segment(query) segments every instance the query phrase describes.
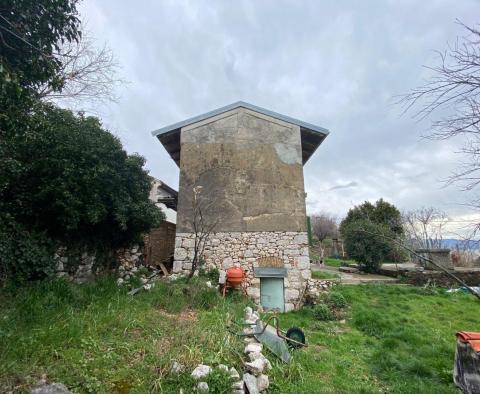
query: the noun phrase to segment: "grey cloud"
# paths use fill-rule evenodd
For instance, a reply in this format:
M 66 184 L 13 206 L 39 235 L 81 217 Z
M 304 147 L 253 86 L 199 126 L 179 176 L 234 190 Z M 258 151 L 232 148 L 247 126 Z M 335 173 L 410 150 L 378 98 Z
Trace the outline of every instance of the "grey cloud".
M 358 186 L 358 183 L 354 181 L 352 181 L 345 184 L 339 184 L 334 186 L 327 189 L 327 191 L 332 191 L 342 189 L 353 188 Z
M 124 77 L 131 82 L 117 93 L 123 97 L 118 104 L 100 109 L 104 123 L 119 135 L 128 151 L 138 152 L 147 158 L 147 165 L 152 174 L 173 186 L 178 185 L 178 169 L 159 143 L 149 135 L 152 130 L 236 101 L 242 100 L 328 128 L 332 132 L 305 167 L 305 181 L 309 211 L 325 210 L 341 217 L 354 204 L 383 197 L 404 209 L 432 205 L 452 212 L 465 213 L 468 208 L 458 208 L 458 204 L 471 198 L 454 187 L 444 188 L 441 180 L 455 168 L 459 158 L 454 153 L 456 146 L 450 141 L 434 142 L 421 140 L 420 136 L 428 127 L 428 123 L 414 121 L 409 115 L 401 117 L 401 109 L 392 103 L 392 98 L 421 83 L 429 71 L 421 66 L 434 63 L 436 49 L 441 50 L 463 32 L 455 19 L 471 24 L 478 22 L 478 2 L 474 0 L 402 1 L 293 2 L 272 0 L 262 1 L 142 1 L 130 2 L 84 0 L 81 12 L 89 28 L 101 43 L 106 40 L 122 64 Z

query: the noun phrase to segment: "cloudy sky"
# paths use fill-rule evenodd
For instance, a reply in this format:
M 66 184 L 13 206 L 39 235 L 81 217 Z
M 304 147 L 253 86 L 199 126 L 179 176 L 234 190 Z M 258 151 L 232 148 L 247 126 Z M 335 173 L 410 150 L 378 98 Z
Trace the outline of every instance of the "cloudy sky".
M 382 197 L 403 209 L 434 206 L 446 211 L 460 229 L 474 213 L 462 204 L 471 200 L 472 196 L 442 182 L 458 164 L 460 157 L 454 153 L 459 145 L 453 141 L 434 142 L 422 140 L 421 136 L 428 128 L 428 122 L 416 122 L 409 114 L 403 115 L 395 97 L 422 83 L 429 73 L 422 65 L 434 65 L 437 60 L 434 50 L 442 50 L 464 32 L 455 19 L 470 25 L 480 23 L 480 4 L 479 0 L 309 1 L 179 1 L 103 1 L 84 0 L 81 7 L 81 16 L 99 45 L 106 43 L 113 51 L 121 66 L 121 76 L 129 82 L 118 89 L 120 101 L 96 108 L 106 127 L 120 137 L 126 149 L 145 156 L 151 174 L 176 188 L 178 184 L 178 169 L 159 142 L 150 135 L 152 130 L 239 100 L 245 101 L 330 129 L 329 136 L 304 168 L 308 212 L 327 211 L 341 218 L 351 206 L 367 200 L 374 201 Z

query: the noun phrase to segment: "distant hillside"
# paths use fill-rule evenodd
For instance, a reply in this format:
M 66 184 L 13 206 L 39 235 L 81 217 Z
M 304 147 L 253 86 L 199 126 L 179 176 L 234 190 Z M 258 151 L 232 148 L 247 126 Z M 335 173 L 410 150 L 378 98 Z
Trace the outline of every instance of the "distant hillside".
M 442 240 L 442 247 L 452 249 L 456 249 L 457 247 L 460 249 L 465 249 L 465 248 L 473 250 L 479 250 L 480 248 L 480 240 L 472 240 L 468 241 L 455 239 L 446 239 Z

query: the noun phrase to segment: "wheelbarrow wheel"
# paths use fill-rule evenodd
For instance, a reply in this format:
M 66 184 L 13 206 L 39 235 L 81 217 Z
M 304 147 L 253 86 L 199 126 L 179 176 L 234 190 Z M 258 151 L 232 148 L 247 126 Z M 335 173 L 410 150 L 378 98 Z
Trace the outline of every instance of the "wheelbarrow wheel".
M 304 333 L 300 328 L 296 327 L 292 327 L 291 328 L 290 327 L 286 333 L 287 341 L 287 342 L 290 348 L 295 349 L 302 347 L 305 343 L 305 335 Z M 294 340 L 292 341 L 288 340 L 290 339 Z M 297 342 L 292 342 L 295 341 Z

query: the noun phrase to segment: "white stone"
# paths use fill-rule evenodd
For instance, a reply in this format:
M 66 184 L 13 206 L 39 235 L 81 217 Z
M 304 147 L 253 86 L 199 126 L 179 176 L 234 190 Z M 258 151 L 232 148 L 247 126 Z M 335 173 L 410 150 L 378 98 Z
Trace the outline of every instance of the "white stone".
M 144 283 L 143 288 L 148 291 L 151 290 L 152 286 L 152 284 L 145 284 Z
M 239 379 L 240 377 L 240 376 L 237 370 L 233 367 L 232 366 L 229 370 L 229 374 L 232 379 Z
M 298 299 L 300 295 L 299 290 L 289 288 L 285 290 L 285 300 L 287 301 L 298 300 Z
M 181 261 L 186 259 L 187 255 L 187 250 L 183 248 L 176 248 L 174 252 L 174 260 L 177 261 Z
M 180 273 L 183 269 L 183 265 L 182 261 L 174 261 L 172 270 L 174 274 L 175 273 Z
M 117 285 L 120 286 L 124 283 L 124 279 L 120 278 L 118 278 L 117 281 Z
M 207 365 L 200 364 L 192 371 L 191 376 L 195 379 L 200 379 L 209 375 L 211 371 L 211 367 Z
M 292 303 L 285 303 L 285 312 L 289 312 L 294 310 L 295 309 L 295 305 Z
M 244 309 L 245 317 L 246 320 L 251 319 L 252 313 L 253 313 L 253 309 L 250 307 L 248 306 Z
M 310 279 L 311 279 L 311 270 L 309 269 L 304 269 L 306 270 L 302 270 L 301 274 L 303 278 L 307 280 Z
M 229 370 L 228 366 L 223 364 L 219 364 L 217 367 L 218 369 L 223 370 L 227 372 L 229 371 Z
M 222 267 L 223 269 L 227 269 L 233 266 L 233 259 L 230 257 L 228 257 L 224 259 L 222 263 Z
M 248 354 L 250 361 L 254 361 L 259 359 L 263 361 L 267 369 L 271 369 L 272 367 L 271 363 L 270 362 L 262 353 L 258 352 L 253 352 Z
M 245 373 L 243 376 L 243 380 L 245 384 L 249 393 L 250 394 L 257 394 L 259 393 L 257 385 L 257 381 L 256 377 L 248 373 Z
M 308 244 L 308 235 L 304 233 L 300 234 L 299 234 L 294 237 L 293 242 L 299 244 Z
M 182 247 L 187 249 L 196 247 L 195 246 L 195 240 L 190 238 L 184 238 L 182 242 Z
M 209 389 L 208 384 L 205 382 L 199 382 L 197 385 L 197 390 L 201 392 L 207 392 Z
M 310 261 L 308 256 L 300 256 L 295 258 L 295 261 L 297 268 L 301 270 L 310 268 Z
M 263 347 L 261 343 L 249 343 L 245 348 L 244 353 L 247 354 L 251 352 L 255 352 L 260 353 L 262 352 Z
M 253 298 L 260 298 L 260 288 L 254 287 L 248 287 L 247 290 L 247 295 Z
M 208 288 L 212 288 L 213 287 L 211 281 L 208 281 L 205 283 Z
M 185 366 L 183 364 L 179 363 L 176 361 L 174 361 L 172 365 L 171 372 L 174 373 L 180 373 L 184 371 L 185 370 Z
M 231 387 L 233 388 L 231 389 L 238 390 L 243 390 L 244 386 L 244 384 L 243 380 L 239 380 L 241 381 L 237 381 L 233 383 Z
M 257 387 L 259 392 L 261 392 L 265 390 L 269 387 L 269 379 L 267 375 L 261 374 L 261 375 L 257 377 Z

